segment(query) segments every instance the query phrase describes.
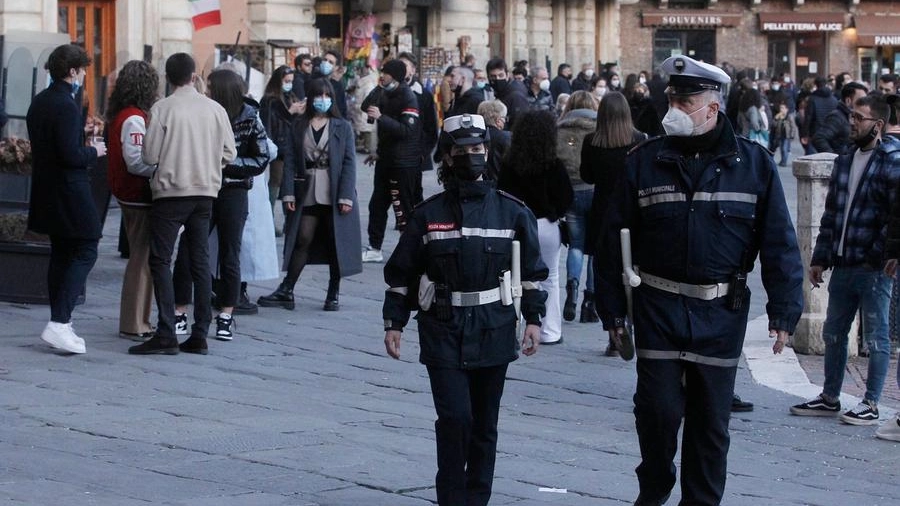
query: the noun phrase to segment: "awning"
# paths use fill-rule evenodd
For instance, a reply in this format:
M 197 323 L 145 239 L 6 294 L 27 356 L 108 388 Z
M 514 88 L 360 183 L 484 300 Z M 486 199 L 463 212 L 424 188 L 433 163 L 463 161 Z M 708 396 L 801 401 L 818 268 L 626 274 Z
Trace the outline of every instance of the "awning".
M 794 12 L 776 13 L 759 13 L 760 31 L 765 32 L 831 32 L 840 31 L 845 28 L 846 15 L 842 13 L 798 13 Z
M 900 46 L 900 16 L 880 15 L 860 15 L 854 17 L 854 21 L 857 31 L 858 46 Z
M 642 13 L 642 27 L 693 28 L 735 27 L 740 25 L 742 14 L 717 13 L 708 11 L 692 11 L 677 9 L 662 11 L 650 11 Z

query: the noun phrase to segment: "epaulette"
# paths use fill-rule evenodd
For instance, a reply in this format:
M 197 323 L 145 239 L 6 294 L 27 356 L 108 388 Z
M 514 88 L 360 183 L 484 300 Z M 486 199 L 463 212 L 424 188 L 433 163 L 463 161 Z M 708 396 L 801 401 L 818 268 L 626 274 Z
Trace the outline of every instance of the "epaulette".
M 650 137 L 640 142 L 631 148 L 627 153 L 627 155 L 630 155 L 637 150 L 653 142 L 662 140 L 666 136 L 660 135 L 654 137 Z
M 503 190 L 497 189 L 498 194 L 516 202 L 523 206 L 526 206 L 525 202 L 520 199 L 517 197 Z
M 416 209 L 421 206 L 441 196 L 445 192 L 440 192 L 438 193 L 433 195 L 425 199 L 414 206 L 413 209 Z

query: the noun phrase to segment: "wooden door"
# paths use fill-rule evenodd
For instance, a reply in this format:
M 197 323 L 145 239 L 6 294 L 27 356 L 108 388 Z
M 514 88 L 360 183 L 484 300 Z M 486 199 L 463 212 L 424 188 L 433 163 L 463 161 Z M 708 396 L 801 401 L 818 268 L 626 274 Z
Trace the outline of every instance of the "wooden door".
M 73 44 L 84 47 L 93 63 L 88 67 L 84 85 L 84 104 L 90 115 L 104 114 L 107 94 L 106 78 L 115 68 L 115 0 L 74 1 L 66 0 L 58 0 L 58 31 L 69 34 Z

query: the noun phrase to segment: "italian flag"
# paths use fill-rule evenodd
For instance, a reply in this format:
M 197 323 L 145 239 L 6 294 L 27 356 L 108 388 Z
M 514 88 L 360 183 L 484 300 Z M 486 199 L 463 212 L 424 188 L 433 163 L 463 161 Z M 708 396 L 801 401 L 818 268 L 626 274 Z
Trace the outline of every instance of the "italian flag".
M 221 25 L 221 13 L 220 0 L 189 0 L 190 9 L 192 14 L 192 22 L 195 31 L 211 26 Z

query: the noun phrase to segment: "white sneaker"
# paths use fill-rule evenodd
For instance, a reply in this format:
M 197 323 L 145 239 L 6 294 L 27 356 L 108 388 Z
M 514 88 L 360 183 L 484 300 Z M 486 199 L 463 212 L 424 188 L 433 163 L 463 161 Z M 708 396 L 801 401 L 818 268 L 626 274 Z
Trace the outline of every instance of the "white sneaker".
M 188 335 L 188 322 L 186 313 L 176 313 L 175 318 L 175 322 L 174 326 L 176 335 Z
M 378 263 L 383 262 L 384 259 L 382 251 L 379 249 L 375 249 L 371 247 L 367 247 L 362 256 L 362 262 L 367 263 Z
M 900 414 L 880 426 L 875 433 L 876 437 L 885 440 L 900 442 Z
M 49 344 L 54 348 L 75 354 L 84 354 L 86 351 L 84 340 L 74 334 L 71 324 L 63 324 L 50 321 L 41 334 L 41 339 Z

